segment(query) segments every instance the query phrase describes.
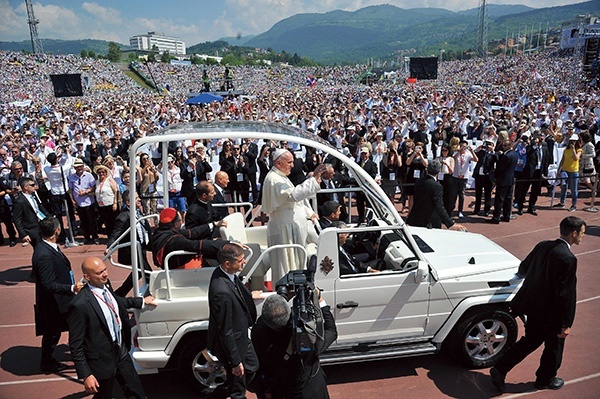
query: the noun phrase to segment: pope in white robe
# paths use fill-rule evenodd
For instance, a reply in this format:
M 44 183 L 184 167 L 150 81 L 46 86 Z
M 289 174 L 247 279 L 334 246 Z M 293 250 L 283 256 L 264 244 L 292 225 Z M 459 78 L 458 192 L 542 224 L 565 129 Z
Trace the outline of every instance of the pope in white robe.
M 306 247 L 308 231 L 308 220 L 316 216 L 315 212 L 304 202 L 320 190 L 320 175 L 326 168 L 321 164 L 315 170 L 313 176 L 309 177 L 301 184 L 295 187 L 288 177 L 293 165 L 293 155 L 287 150 L 280 149 L 274 152 L 274 165 L 266 176 L 262 188 L 262 210 L 270 216 L 267 227 L 267 243 L 269 247 L 280 244 L 299 244 Z M 303 269 L 305 265 L 300 263 L 302 259 L 297 249 L 282 249 L 269 252 L 269 263 L 271 268 L 273 285 L 290 271 Z

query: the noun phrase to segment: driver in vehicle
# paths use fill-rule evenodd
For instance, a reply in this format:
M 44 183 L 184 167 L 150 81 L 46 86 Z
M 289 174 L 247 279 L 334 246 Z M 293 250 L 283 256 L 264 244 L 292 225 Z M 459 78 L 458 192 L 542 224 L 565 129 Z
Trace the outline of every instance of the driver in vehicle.
M 349 234 L 347 233 L 340 233 L 338 236 L 338 241 L 340 249 L 339 254 L 339 259 L 340 275 L 346 275 L 364 273 L 377 273 L 381 271 L 374 267 L 377 261 L 377 259 L 367 262 L 369 256 L 367 253 L 363 253 L 354 255 L 351 254 L 352 251 L 349 244 L 347 241 Z M 340 220 L 332 222 L 331 226 L 339 229 L 343 229 L 347 228 L 346 223 Z

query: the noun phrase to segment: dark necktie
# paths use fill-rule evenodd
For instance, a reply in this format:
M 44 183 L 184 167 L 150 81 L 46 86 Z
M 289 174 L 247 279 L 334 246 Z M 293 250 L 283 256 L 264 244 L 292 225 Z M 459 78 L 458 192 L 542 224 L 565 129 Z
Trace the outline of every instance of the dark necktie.
M 234 278 L 234 285 L 238 293 L 242 300 L 247 318 L 248 324 L 248 326 L 251 326 L 255 323 L 252 319 L 252 315 L 250 314 L 250 310 L 246 301 L 246 299 L 244 296 L 244 290 L 245 288 L 237 275 L 235 275 Z
M 118 322 L 116 316 L 115 311 L 116 313 L 116 308 L 114 307 L 110 297 L 107 290 L 106 287 L 103 291 L 103 296 L 106 304 L 107 304 L 112 321 L 112 327 L 115 338 L 115 342 L 120 345 L 120 330 Z
M 353 273 L 358 273 L 358 270 L 353 259 L 352 258 L 345 250 L 343 247 L 340 247 L 340 252 L 344 255 L 353 271 L 355 272 Z

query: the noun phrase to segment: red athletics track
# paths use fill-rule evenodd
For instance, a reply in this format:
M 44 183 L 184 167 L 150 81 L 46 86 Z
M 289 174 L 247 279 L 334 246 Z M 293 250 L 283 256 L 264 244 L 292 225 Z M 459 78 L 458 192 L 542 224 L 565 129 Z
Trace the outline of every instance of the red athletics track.
M 600 213 L 590 213 L 579 210 L 572 214 L 565 210 L 549 209 L 550 197 L 540 197 L 539 217 L 526 214 L 509 223 L 490 226 L 483 217 L 468 217 L 461 221 L 470 231 L 484 234 L 520 258 L 524 257 L 539 240 L 557 238 L 559 221 L 568 214 L 584 218 L 589 225 L 582 245 L 572 248 L 579 260 L 577 314 L 571 336 L 567 339 L 563 364 L 558 375 L 566 380 L 566 385 L 560 391 L 535 391 L 533 387 L 534 373 L 538 363 L 540 352 L 536 352 L 515 368 L 507 377 L 507 393 L 500 395 L 491 384 L 486 370 L 466 370 L 442 355 L 400 359 L 326 367 L 331 399 L 404 398 L 449 398 L 472 399 L 497 397 L 506 398 L 561 398 L 600 399 L 600 343 L 596 326 L 600 309 L 600 275 L 598 257 L 600 253 Z M 40 337 L 35 337 L 33 319 L 34 285 L 29 281 L 31 248 L 19 245 L 13 248 L 0 247 L 0 301 L 2 308 L 0 315 L 0 399 L 57 398 L 80 398 L 87 397 L 72 368 L 63 373 L 46 375 L 39 371 Z M 199 394 L 189 390 L 176 373 L 171 372 L 141 377 L 149 398 L 198 398 Z M 104 246 L 85 246 L 63 250 L 71 260 L 76 278 L 81 277 L 80 263 L 87 256 L 101 256 Z M 110 267 L 109 271 L 112 281 L 117 284 L 128 275 L 126 271 Z M 59 348 L 59 359 L 70 364 L 64 333 Z M 589 199 L 580 199 L 579 208 L 589 203 Z M 469 243 L 465 242 L 464 249 L 468 256 Z

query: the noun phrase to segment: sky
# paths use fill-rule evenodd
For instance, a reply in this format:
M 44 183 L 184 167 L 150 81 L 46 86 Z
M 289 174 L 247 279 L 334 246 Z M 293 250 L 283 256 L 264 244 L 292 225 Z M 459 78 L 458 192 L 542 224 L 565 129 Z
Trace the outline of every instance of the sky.
M 389 4 L 406 9 L 415 7 L 415 0 L 134 0 L 111 0 L 93 1 L 61 0 L 33 1 L 34 16 L 39 20 L 38 32 L 39 38 L 65 39 L 96 39 L 128 44 L 129 37 L 153 31 L 180 38 L 188 47 L 201 42 L 216 40 L 223 37 L 254 35 L 267 31 L 280 20 L 299 13 L 322 13 L 334 10 L 354 11 L 367 6 L 379 4 Z M 30 39 L 25 0 L 0 0 L 0 41 L 21 41 Z M 417 4 L 421 7 L 432 7 L 458 11 L 477 7 L 480 0 L 422 0 Z M 487 0 L 493 4 L 521 4 L 536 8 L 579 3 L 583 0 Z

